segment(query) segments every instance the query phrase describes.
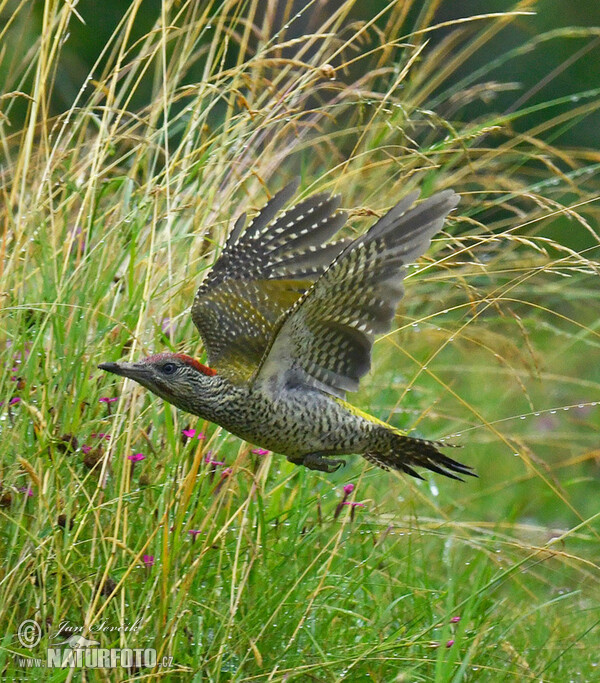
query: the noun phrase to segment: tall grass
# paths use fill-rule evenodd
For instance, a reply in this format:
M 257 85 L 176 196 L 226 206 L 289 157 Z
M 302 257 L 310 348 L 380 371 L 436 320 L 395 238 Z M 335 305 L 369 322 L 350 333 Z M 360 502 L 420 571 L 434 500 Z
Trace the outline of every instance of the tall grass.
M 72 680 L 77 672 L 24 667 L 19 656 L 38 657 L 80 625 L 104 647 L 154 647 L 166 665 L 152 670 L 86 670 L 86 680 L 334 681 L 593 680 L 598 676 L 598 514 L 597 497 L 600 379 L 598 314 L 598 152 L 557 146 L 556 138 L 598 110 L 600 89 L 577 93 L 503 113 L 494 109 L 495 96 L 518 84 L 499 81 L 498 67 L 510 75 L 512 60 L 529 49 L 550 50 L 558 37 L 586 36 L 580 28 L 537 37 L 476 72 L 468 60 L 515 20 L 526 21 L 534 2 L 521 2 L 514 11 L 436 25 L 436 3 L 391 3 L 369 21 L 355 20 L 353 0 L 323 18 L 315 1 L 279 20 L 273 3 L 164 1 L 154 28 L 140 38 L 135 31 L 145 4 L 134 0 L 68 110 L 53 116 L 53 95 L 61 80 L 61 52 L 78 17 L 76 3 L 45 2 L 40 36 L 27 42 L 30 3 L 13 3 L 0 35 L 2 283 L 0 458 L 0 668 L 8 679 Z M 186 307 L 238 214 L 254 210 L 293 175 L 300 173 L 303 195 L 318 189 L 341 193 L 355 235 L 408 191 L 420 187 L 424 196 L 449 186 L 462 194 L 461 205 L 425 258 L 411 270 L 396 329 L 376 344 L 374 368 L 354 403 L 417 434 L 461 444 L 460 459 L 476 467 L 480 479 L 462 484 L 431 476 L 423 483 L 377 469 L 356 458 L 333 476 L 300 469 L 170 407 L 129 382 L 116 381 L 95 369 L 98 362 L 171 349 L 203 354 Z M 40 623 L 43 640 L 30 651 L 17 640 L 18 625 L 28 618 Z M 544 111 L 543 123 L 520 133 L 521 123 L 534 111 Z M 348 482 L 356 486 L 345 502 L 364 504 L 340 506 Z M 138 621 L 134 631 L 107 630 Z M 14 124 L 26 102 L 24 125 Z M 308 33 L 296 28 L 313 16 Z

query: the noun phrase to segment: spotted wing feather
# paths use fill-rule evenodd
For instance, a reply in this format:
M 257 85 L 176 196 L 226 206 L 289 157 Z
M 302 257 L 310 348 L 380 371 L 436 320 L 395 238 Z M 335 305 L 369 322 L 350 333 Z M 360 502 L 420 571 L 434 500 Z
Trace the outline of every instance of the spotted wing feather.
M 277 321 L 323 273 L 348 242 L 343 240 L 325 244 L 346 222 L 346 214 L 337 211 L 341 199 L 323 194 L 313 195 L 277 218 L 277 214 L 295 193 L 298 183 L 294 181 L 274 196 L 244 231 L 245 215 L 237 220 L 220 257 L 197 292 L 192 308 L 192 318 L 201 335 L 207 351 L 208 363 L 220 373 L 235 382 L 247 381 L 255 372 L 268 345 Z
M 277 379 L 289 383 L 306 384 L 342 397 L 345 392 L 357 390 L 360 378 L 370 370 L 372 345 L 376 335 L 389 331 L 397 305 L 403 294 L 402 282 L 405 275 L 405 267 L 425 253 L 434 235 L 440 230 L 447 215 L 458 204 L 459 198 L 453 191 L 443 191 L 408 210 L 418 196 L 415 192 L 395 206 L 363 235 L 347 246 L 324 273 L 296 302 L 282 319 L 274 333 L 270 348 L 266 351 L 256 376 L 256 381 Z

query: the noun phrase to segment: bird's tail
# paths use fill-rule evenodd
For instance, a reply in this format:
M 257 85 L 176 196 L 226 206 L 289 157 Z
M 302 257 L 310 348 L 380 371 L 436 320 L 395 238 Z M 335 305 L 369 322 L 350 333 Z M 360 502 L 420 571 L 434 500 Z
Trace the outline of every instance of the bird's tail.
M 470 467 L 459 462 L 439 452 L 438 447 L 447 447 L 451 445 L 437 441 L 431 441 L 407 436 L 395 430 L 386 430 L 389 444 L 383 448 L 377 448 L 364 453 L 363 457 L 385 470 L 393 469 L 404 472 L 419 479 L 424 479 L 413 467 L 420 466 L 453 479 L 463 481 L 457 474 L 472 476 L 477 476 Z

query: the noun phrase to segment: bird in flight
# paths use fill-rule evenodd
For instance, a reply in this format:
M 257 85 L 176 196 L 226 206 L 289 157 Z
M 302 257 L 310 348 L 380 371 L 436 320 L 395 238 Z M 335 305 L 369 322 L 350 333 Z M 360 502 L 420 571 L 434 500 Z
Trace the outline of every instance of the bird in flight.
M 246 441 L 287 457 L 291 463 L 330 473 L 346 463 L 339 455 L 358 454 L 382 468 L 397 470 L 422 479 L 415 467 L 423 467 L 454 479 L 473 474 L 471 468 L 439 452 L 444 443 L 415 438 L 346 402 L 345 393 L 357 391 L 360 378 L 370 370 L 372 346 L 376 336 L 389 331 L 402 294 L 406 267 L 424 254 L 449 212 L 457 206 L 460 197 L 451 190 L 442 191 L 414 206 L 419 192 L 410 193 L 361 236 L 330 241 L 346 221 L 347 215 L 338 209 L 341 197 L 318 193 L 280 213 L 298 189 L 298 179 L 273 196 L 247 228 L 245 214 L 237 220 L 216 263 L 198 290 L 190 312 L 206 348 L 208 366 L 183 353 L 160 353 L 135 362 L 105 362 L 98 368 L 133 380 L 180 409 L 218 424 Z

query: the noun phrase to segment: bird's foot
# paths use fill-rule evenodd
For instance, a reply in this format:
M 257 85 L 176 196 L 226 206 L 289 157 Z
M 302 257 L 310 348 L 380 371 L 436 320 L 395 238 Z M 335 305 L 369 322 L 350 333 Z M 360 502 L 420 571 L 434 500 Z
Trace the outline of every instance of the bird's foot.
M 309 469 L 314 470 L 331 473 L 339 469 L 340 467 L 345 466 L 346 462 L 343 460 L 324 457 L 318 453 L 312 453 L 305 456 L 304 457 L 301 463 L 302 464 Z

